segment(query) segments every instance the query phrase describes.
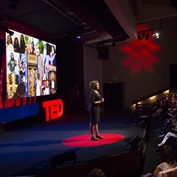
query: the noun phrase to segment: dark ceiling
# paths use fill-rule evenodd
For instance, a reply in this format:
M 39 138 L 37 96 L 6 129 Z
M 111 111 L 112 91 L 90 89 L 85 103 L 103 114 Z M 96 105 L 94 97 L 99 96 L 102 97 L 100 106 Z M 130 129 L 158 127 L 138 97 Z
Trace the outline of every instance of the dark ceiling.
M 157 0 L 125 0 L 127 1 L 119 0 L 0 0 L 0 32 L 4 30 L 3 26 L 4 27 L 28 34 L 29 35 L 40 38 L 44 40 L 49 40 L 49 41 L 61 38 L 70 38 L 71 40 L 75 40 L 75 38 L 78 34 L 82 34 L 82 39 L 79 39 L 80 42 L 93 43 L 102 42 L 120 42 L 128 40 L 136 39 L 137 35 L 136 27 L 138 23 L 137 12 L 137 4 L 138 2 L 145 7 L 150 8 L 149 4 L 158 5 L 157 8 L 163 6 L 167 7 L 171 6 L 171 2 L 177 0 L 165 0 L 161 1 Z M 171 16 L 168 20 L 172 23 L 176 24 L 177 20 L 177 15 L 175 14 L 172 16 L 168 14 L 162 18 Z M 157 19 L 155 14 L 154 18 Z M 167 12 L 164 9 L 163 12 Z M 161 19 L 160 15 L 158 18 Z M 129 13 L 131 11 L 134 13 Z M 141 19 L 141 24 L 143 21 Z M 153 20 L 152 18 L 149 20 Z
M 0 23 L 5 27 L 23 32 L 26 31 L 30 35 L 37 35 L 35 36 L 51 40 L 53 39 L 66 37 L 68 36 L 73 39 L 79 34 L 82 34 L 82 39 L 79 40 L 83 42 L 95 39 L 99 37 L 103 39 L 110 39 L 127 40 L 128 36 L 114 16 L 106 4 L 103 0 L 52 0 L 0 0 Z M 106 38 L 105 36 L 110 36 Z

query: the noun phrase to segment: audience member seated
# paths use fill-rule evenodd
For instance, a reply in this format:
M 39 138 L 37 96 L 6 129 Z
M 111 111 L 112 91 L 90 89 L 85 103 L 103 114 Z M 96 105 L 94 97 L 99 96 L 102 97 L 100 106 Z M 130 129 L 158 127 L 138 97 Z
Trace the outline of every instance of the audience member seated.
M 133 124 L 135 124 L 137 126 L 143 122 L 144 122 L 144 119 L 148 117 L 151 111 L 150 109 L 149 109 L 145 106 L 141 104 L 136 103 L 135 108 L 136 109 L 132 111 L 132 115 L 131 117 Z
M 159 148 L 160 147 L 166 144 L 168 143 L 166 143 L 169 138 L 172 137 L 176 138 L 177 137 L 177 133 L 168 132 L 165 136 L 161 143 L 158 144 Z
M 106 177 L 105 173 L 100 169 L 94 168 L 96 169 L 91 170 L 91 172 L 86 176 L 89 177 Z
M 160 153 L 160 162 L 161 162 L 156 168 L 153 173 L 147 173 L 147 174 L 140 176 L 143 177 L 159 177 L 159 173 L 168 169 L 172 169 L 176 167 L 177 163 L 176 160 L 176 156 L 174 150 L 171 146 L 167 145 L 164 145 L 162 148 L 161 152 Z
M 153 117 L 161 120 L 165 118 L 163 117 L 166 117 L 166 114 L 169 108 L 169 95 L 166 95 L 166 97 L 163 97 L 154 102 L 153 106 L 151 108 L 151 114 Z
M 160 104 L 160 100 L 162 99 L 158 99 L 158 100 L 154 102 L 152 107 L 151 110 L 152 114 L 156 114 L 155 113 L 159 108 Z
M 177 177 L 177 167 L 174 168 L 165 170 L 166 171 L 162 171 L 158 173 L 157 177 Z
M 161 99 L 159 105 L 154 114 L 154 118 L 161 119 L 162 119 L 163 115 L 166 113 L 167 109 L 166 101 L 163 99 Z
M 132 120 L 134 124 L 138 124 L 140 115 L 140 109 L 138 103 L 135 105 L 135 110 L 132 111 Z
M 165 111 L 163 117 L 161 117 L 161 120 L 164 121 L 165 119 L 169 119 L 174 116 L 177 112 L 177 105 L 175 101 L 175 105 L 172 107 L 168 107 L 168 110 L 167 108 L 166 113 Z
M 175 99 L 174 101 L 174 96 L 171 97 L 173 98 L 170 98 L 169 108 L 166 110 L 167 111 L 163 113 L 163 117 L 160 119 L 163 121 L 162 126 L 160 130 L 160 136 L 158 137 L 164 137 L 166 133 L 167 133 L 172 129 L 170 128 L 174 128 L 173 121 L 173 120 L 177 120 L 177 103 Z M 173 106 L 170 104 L 174 103 Z
M 173 132 L 173 130 L 177 125 L 177 114 L 173 116 L 173 117 L 169 119 L 165 119 L 160 131 L 161 135 L 158 137 L 163 137 L 169 132 L 172 130 Z
M 176 103 L 177 102 L 175 97 L 175 93 L 172 93 L 171 96 L 169 104 L 169 108 L 172 109 L 175 107 Z

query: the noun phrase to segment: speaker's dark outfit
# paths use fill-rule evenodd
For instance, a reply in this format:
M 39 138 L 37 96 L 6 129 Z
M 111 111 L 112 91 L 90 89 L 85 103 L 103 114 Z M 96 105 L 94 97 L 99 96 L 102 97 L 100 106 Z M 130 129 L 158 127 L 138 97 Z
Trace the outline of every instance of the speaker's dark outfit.
M 88 107 L 88 109 L 90 116 L 90 123 L 95 123 L 100 122 L 100 109 L 99 105 L 101 104 L 95 104 L 95 101 L 99 101 L 103 98 L 98 94 L 100 93 L 97 93 L 93 90 L 91 90 L 90 95 L 90 103 Z

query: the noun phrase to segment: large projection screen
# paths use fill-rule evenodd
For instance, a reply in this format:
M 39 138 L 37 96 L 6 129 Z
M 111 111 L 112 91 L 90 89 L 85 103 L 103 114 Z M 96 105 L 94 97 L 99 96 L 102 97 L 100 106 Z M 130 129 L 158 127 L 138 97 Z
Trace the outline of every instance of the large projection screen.
M 7 98 L 10 99 L 39 96 L 50 95 L 57 93 L 57 79 L 56 56 L 56 45 L 22 33 L 12 30 L 14 33 L 12 36 L 6 33 L 6 78 Z

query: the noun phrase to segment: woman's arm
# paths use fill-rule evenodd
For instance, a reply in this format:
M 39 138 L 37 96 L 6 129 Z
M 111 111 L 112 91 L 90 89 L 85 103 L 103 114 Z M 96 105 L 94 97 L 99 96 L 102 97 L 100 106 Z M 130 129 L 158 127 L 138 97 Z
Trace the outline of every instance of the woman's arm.
M 104 98 L 100 99 L 102 100 L 96 101 L 95 100 L 95 104 L 99 104 L 104 102 Z
M 162 169 L 158 167 L 157 166 L 153 173 L 153 176 L 156 177 L 159 172 L 163 170 Z

